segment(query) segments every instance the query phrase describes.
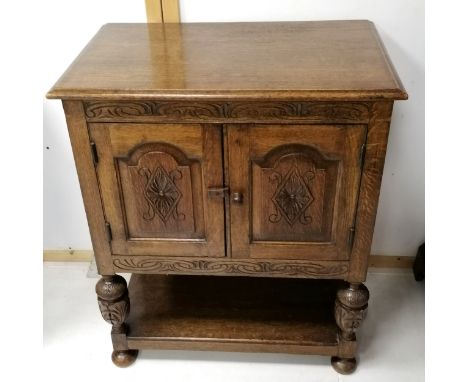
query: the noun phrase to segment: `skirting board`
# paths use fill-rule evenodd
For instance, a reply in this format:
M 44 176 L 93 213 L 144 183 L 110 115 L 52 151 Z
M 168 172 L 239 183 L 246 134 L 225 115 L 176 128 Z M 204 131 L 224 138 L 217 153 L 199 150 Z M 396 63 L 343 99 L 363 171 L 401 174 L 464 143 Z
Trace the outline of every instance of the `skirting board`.
M 93 255 L 93 251 L 89 250 L 43 250 L 43 261 L 56 261 L 65 262 L 69 261 L 82 262 L 91 262 Z M 371 255 L 369 266 L 375 268 L 411 268 L 413 264 L 415 257 L 411 256 L 395 256 L 375 255 Z
M 60 262 L 88 262 L 92 261 L 93 255 L 93 251 L 89 250 L 43 250 L 43 261 Z

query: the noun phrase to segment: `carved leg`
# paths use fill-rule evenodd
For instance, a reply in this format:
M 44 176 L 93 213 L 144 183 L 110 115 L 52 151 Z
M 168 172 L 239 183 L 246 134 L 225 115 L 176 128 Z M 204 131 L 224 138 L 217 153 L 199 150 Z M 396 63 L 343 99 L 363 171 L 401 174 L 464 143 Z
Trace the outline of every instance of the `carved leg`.
M 347 289 L 342 289 L 338 291 L 335 303 L 335 317 L 337 325 L 341 329 L 339 337 L 340 339 L 340 348 L 345 349 L 354 349 L 356 339 L 355 332 L 365 317 L 367 310 L 367 305 L 369 298 L 369 291 L 365 285 L 358 283 L 351 283 Z M 348 353 L 346 357 L 332 357 L 331 362 L 333 367 L 338 373 L 345 374 L 351 374 L 356 368 L 356 360 L 354 356 L 349 357 Z
M 122 276 L 117 275 L 103 276 L 96 285 L 96 292 L 98 296 L 98 303 L 103 319 L 112 325 L 112 329 L 111 333 L 114 350 L 112 354 L 112 360 L 114 364 L 120 367 L 126 367 L 132 364 L 136 359 L 139 350 L 131 350 L 127 348 L 126 341 L 126 331 L 125 320 L 128 314 L 130 307 L 126 280 Z

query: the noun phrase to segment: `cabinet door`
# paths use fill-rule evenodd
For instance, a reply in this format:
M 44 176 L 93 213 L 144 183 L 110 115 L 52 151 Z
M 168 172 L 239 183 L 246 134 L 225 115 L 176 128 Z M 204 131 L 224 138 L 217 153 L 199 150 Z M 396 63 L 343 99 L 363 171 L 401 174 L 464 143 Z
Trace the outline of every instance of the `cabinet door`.
M 224 256 L 224 202 L 222 197 L 208 197 L 209 188 L 223 188 L 223 171 L 221 146 L 222 136 L 220 127 L 212 125 L 191 125 L 106 123 L 104 124 L 90 124 L 90 131 L 97 153 L 97 171 L 106 219 L 110 225 L 112 254 L 176 256 Z
M 360 177 L 360 155 L 366 136 L 366 125 L 261 125 L 241 126 L 229 125 L 228 130 L 230 201 L 231 252 L 234 257 L 330 260 L 349 258 Z

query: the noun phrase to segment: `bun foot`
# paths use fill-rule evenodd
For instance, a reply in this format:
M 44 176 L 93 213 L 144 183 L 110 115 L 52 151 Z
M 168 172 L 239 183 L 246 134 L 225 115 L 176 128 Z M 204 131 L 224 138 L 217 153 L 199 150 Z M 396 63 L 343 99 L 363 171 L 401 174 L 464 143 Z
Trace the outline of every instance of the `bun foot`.
M 336 372 L 346 375 L 346 374 L 350 374 L 356 370 L 357 362 L 356 363 L 356 358 L 341 358 L 335 356 L 331 358 L 331 362 L 332 366 Z
M 138 350 L 115 350 L 112 354 L 112 360 L 115 365 L 122 368 L 127 367 L 134 363 L 136 359 L 138 354 Z

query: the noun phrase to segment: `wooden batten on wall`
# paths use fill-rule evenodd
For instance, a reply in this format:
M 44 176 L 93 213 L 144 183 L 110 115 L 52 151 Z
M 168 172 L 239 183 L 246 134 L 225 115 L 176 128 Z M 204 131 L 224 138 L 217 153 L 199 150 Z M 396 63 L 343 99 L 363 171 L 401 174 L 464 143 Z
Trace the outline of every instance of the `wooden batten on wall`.
M 52 261 L 63 262 L 87 262 L 92 260 L 93 256 L 93 250 L 43 250 L 43 261 L 49 261 L 54 262 Z
M 176 23 L 180 22 L 179 1 L 177 0 L 145 0 L 147 19 L 147 23 Z
M 43 250 L 43 261 L 70 262 L 90 262 L 93 257 L 93 251 L 89 250 Z M 415 257 L 411 256 L 395 256 L 375 255 L 371 255 L 370 258 L 369 266 L 375 268 L 411 268 L 413 264 Z
M 412 268 L 415 258 L 414 256 L 396 256 L 374 255 L 370 255 L 369 267 L 374 268 Z

